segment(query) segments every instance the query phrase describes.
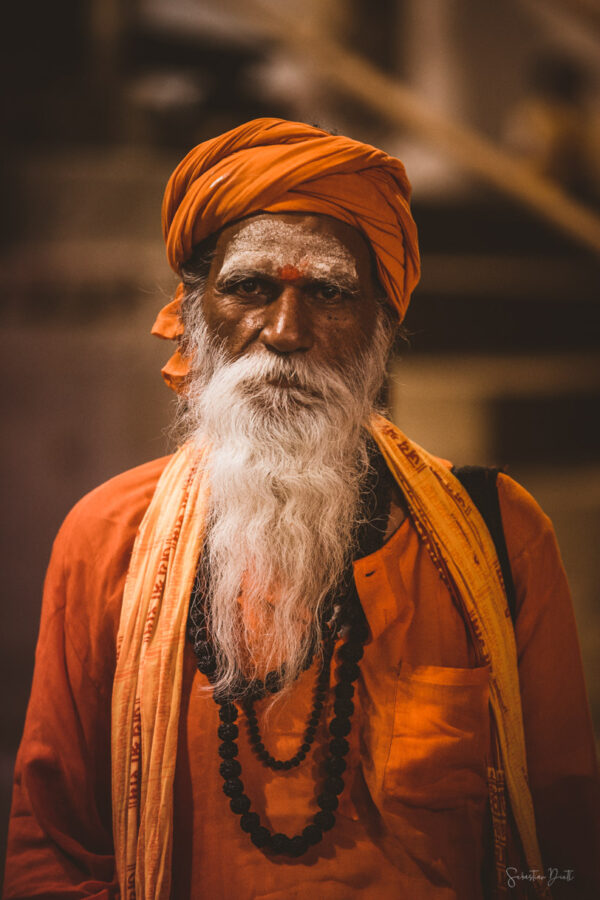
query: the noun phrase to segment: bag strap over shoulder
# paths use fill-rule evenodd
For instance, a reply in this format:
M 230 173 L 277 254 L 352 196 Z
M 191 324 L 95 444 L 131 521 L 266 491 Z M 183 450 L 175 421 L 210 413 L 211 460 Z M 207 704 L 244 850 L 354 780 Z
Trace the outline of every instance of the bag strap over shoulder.
M 474 466 L 464 466 L 452 469 L 453 474 L 457 477 L 470 496 L 485 522 L 495 546 L 502 572 L 508 605 L 513 623 L 516 617 L 516 592 L 509 559 L 504 532 L 498 495 L 497 482 L 497 476 L 500 470 L 492 467 Z

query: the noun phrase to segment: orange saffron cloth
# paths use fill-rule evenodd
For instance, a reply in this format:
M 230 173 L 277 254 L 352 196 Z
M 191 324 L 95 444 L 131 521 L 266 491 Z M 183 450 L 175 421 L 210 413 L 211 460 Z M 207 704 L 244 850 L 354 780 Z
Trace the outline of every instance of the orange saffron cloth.
M 203 461 L 207 449 L 183 445 L 164 469 L 135 541 L 123 596 L 112 704 L 112 762 L 113 840 L 122 893 L 130 900 L 169 900 L 171 885 L 174 782 L 186 632 L 187 609 L 202 545 L 209 491 L 208 473 Z M 497 812 L 504 807 L 504 795 L 497 792 L 497 781 L 504 778 L 519 839 L 529 868 L 543 869 L 529 785 L 518 676 L 516 643 L 493 545 L 480 515 L 444 462 L 430 455 L 384 418 L 374 414 L 368 426 L 404 496 L 407 509 L 441 576 L 468 620 L 480 654 L 480 666 L 488 665 L 489 704 L 496 728 L 501 762 L 488 770 L 494 817 L 495 865 L 502 884 L 506 862 L 506 830 Z M 373 802 L 385 819 L 386 793 L 367 765 L 363 769 Z
M 186 645 L 174 801 L 173 897 L 177 900 L 208 898 L 345 900 L 352 896 L 383 900 L 406 896 L 414 900 L 478 900 L 486 895 L 482 880 L 490 862 L 486 761 L 489 753 L 488 672 L 479 666 L 466 626 L 408 517 L 380 551 L 355 563 L 357 587 L 373 636 L 361 665 L 362 682 L 353 724 L 348 772 L 335 828 L 305 858 L 269 860 L 251 845 L 222 792 L 218 766 L 217 709 Z M 123 585 L 136 532 L 167 459 L 160 459 L 119 476 L 85 497 L 68 516 L 56 540 L 47 577 L 32 694 L 16 769 L 4 897 L 12 898 L 117 900 L 112 840 L 110 792 L 110 706 Z M 518 599 L 516 634 L 529 774 L 544 864 L 574 871 L 577 885 L 556 882 L 553 897 L 598 896 L 598 773 L 572 606 L 551 524 L 527 492 L 504 475 L 499 477 L 500 501 Z M 246 791 L 271 828 L 294 834 L 313 813 L 319 751 L 299 768 L 280 775 L 264 768 L 253 758 L 242 727 L 239 742 Z M 309 670 L 263 726 L 266 744 L 274 755 L 291 755 L 305 726 L 315 675 Z M 383 807 L 376 810 L 365 781 L 380 785 Z M 524 896 L 522 882 L 508 896 Z

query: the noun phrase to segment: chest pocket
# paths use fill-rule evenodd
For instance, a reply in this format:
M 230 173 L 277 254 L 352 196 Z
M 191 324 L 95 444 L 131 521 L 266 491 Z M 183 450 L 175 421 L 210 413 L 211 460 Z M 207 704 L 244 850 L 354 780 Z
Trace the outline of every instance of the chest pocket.
M 404 663 L 398 679 L 391 746 L 384 773 L 383 796 L 385 805 L 399 801 L 410 806 L 432 809 L 446 809 L 464 805 L 466 801 L 483 802 L 487 795 L 486 764 L 489 742 L 489 667 L 465 668 L 451 668 L 432 666 L 411 667 Z

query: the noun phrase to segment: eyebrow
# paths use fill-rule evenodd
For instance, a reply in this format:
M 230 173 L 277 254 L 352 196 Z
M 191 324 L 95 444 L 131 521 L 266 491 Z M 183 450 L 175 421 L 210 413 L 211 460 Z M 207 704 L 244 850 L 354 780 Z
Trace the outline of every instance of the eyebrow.
M 217 277 L 216 282 L 218 289 L 230 283 L 248 278 L 259 278 L 273 282 L 281 280 L 276 274 L 258 265 L 245 264 L 238 264 L 223 268 Z M 322 275 L 313 271 L 306 274 L 301 279 L 309 284 L 325 284 L 332 285 L 352 294 L 358 293 L 360 289 L 359 279 L 347 272 L 334 269 Z

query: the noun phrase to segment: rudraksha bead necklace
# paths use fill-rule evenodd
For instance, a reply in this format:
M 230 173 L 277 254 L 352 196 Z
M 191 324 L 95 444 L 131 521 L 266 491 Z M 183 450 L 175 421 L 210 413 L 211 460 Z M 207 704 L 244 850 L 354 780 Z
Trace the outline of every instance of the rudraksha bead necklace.
M 324 762 L 325 778 L 316 800 L 319 810 L 310 820 L 302 832 L 291 837 L 282 833 L 273 833 L 262 824 L 259 815 L 251 809 L 251 799 L 245 794 L 236 740 L 239 734 L 237 706 L 231 697 L 214 690 L 213 697 L 219 708 L 218 734 L 222 742 L 218 751 L 221 758 L 220 773 L 223 778 L 223 791 L 229 799 L 231 811 L 240 817 L 240 825 L 255 846 L 273 854 L 299 857 L 322 839 L 324 833 L 334 827 L 338 798 L 344 788 L 345 757 L 349 750 L 347 737 L 351 729 L 351 717 L 354 710 L 354 683 L 360 674 L 358 664 L 363 654 L 363 645 L 368 635 L 368 627 L 362 611 L 356 609 L 347 639 L 338 652 L 340 661 L 337 684 L 334 689 L 334 715 L 329 724 L 330 737 L 327 755 Z M 260 740 L 257 718 L 253 711 L 253 701 L 243 701 L 251 733 L 251 744 L 262 762 L 275 770 L 286 770 L 299 765 L 309 752 L 324 703 L 333 648 L 333 640 L 330 650 L 325 650 L 315 693 L 315 703 L 320 704 L 319 716 L 315 716 L 314 707 L 304 736 L 304 740 L 296 754 L 288 760 L 278 760 L 270 755 Z M 253 734 L 258 739 L 253 742 Z
M 251 688 L 240 678 L 239 695 L 247 720 L 250 744 L 255 754 L 264 765 L 274 770 L 288 770 L 301 764 L 311 749 L 322 714 L 330 679 L 330 667 L 336 639 L 347 627 L 347 638 L 337 653 L 340 662 L 334 693 L 334 715 L 327 727 L 331 736 L 324 764 L 325 778 L 316 800 L 319 810 L 300 833 L 292 837 L 281 833 L 273 833 L 261 823 L 260 816 L 251 809 L 251 801 L 245 793 L 236 740 L 239 734 L 237 707 L 232 695 L 213 690 L 213 698 L 219 709 L 218 735 L 222 742 L 219 747 L 220 773 L 223 778 L 223 791 L 229 799 L 232 812 L 240 817 L 240 825 L 255 846 L 274 855 L 301 856 L 322 840 L 323 834 L 334 826 L 338 799 L 344 788 L 345 758 L 349 750 L 347 738 L 351 730 L 351 718 L 354 711 L 354 683 L 359 675 L 359 663 L 369 631 L 350 568 L 346 574 L 337 606 L 338 613 L 329 624 L 323 623 L 323 650 L 312 707 L 302 741 L 296 753 L 286 760 L 278 760 L 264 747 L 254 706 L 255 700 L 280 689 L 282 672 L 269 672 L 263 684 L 253 683 Z M 371 446 L 372 473 L 370 488 L 374 502 L 359 533 L 359 556 L 367 555 L 381 546 L 390 504 L 390 474 L 377 449 Z M 211 682 L 215 679 L 217 664 L 205 619 L 203 598 L 206 594 L 207 574 L 200 567 L 192 595 L 188 625 L 188 636 L 194 648 L 198 668 Z M 312 654 L 305 667 L 310 667 Z M 331 613 L 333 603 L 327 606 Z
M 313 704 L 301 742 L 295 754 L 285 760 L 277 759 L 270 754 L 262 741 L 258 719 L 254 707 L 254 700 L 251 695 L 242 700 L 242 706 L 246 715 L 249 741 L 253 751 L 262 764 L 274 770 L 287 770 L 299 766 L 309 752 L 314 741 L 324 706 L 329 683 L 331 658 L 333 651 L 333 642 L 330 638 L 325 643 L 322 662 L 319 671 L 315 687 Z

